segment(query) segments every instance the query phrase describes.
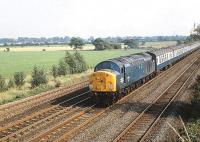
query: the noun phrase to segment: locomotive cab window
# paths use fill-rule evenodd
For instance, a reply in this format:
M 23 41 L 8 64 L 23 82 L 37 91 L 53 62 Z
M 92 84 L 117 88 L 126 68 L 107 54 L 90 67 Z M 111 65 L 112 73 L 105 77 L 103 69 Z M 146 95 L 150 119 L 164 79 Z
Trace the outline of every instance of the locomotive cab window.
M 105 61 L 105 62 L 100 63 L 95 67 L 95 71 L 101 70 L 104 69 L 110 69 L 115 71 L 120 72 L 120 69 L 118 65 L 114 63 L 109 61 Z

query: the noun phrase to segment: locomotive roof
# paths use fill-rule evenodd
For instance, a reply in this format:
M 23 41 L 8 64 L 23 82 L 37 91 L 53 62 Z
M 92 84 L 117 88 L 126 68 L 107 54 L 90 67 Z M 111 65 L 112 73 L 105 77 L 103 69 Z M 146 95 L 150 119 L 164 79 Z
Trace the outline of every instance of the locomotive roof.
M 151 56 L 149 54 L 145 53 L 139 53 L 135 54 L 131 54 L 127 56 L 122 56 L 117 58 L 109 59 L 108 61 L 114 62 L 115 63 L 119 66 L 123 66 L 123 65 L 128 63 L 129 64 L 136 64 L 149 60 L 151 60 Z

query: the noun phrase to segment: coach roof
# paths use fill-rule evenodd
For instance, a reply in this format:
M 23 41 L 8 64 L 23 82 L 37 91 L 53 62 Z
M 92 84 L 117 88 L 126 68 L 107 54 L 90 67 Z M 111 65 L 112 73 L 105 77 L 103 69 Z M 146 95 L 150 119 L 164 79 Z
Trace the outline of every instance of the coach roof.
M 160 48 L 162 49 L 158 49 L 150 51 L 150 53 L 152 53 L 156 55 L 157 56 L 164 55 L 162 54 L 168 53 L 174 51 L 170 48 Z

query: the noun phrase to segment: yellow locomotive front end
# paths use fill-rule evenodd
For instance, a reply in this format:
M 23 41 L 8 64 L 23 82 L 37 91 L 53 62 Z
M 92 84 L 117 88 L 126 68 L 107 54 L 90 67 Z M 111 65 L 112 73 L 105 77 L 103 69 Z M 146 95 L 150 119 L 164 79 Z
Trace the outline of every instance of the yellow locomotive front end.
M 95 72 L 90 76 L 90 87 L 93 93 L 94 92 L 116 92 L 116 74 L 113 73 L 108 71 L 101 71 L 103 70 Z

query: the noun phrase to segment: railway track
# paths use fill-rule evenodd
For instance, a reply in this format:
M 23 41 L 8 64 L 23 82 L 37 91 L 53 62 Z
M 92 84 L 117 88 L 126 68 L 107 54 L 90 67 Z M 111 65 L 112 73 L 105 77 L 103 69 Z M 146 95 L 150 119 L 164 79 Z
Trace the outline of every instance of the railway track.
M 89 101 L 91 98 L 87 95 L 91 92 L 86 92 L 81 94 L 80 94 L 77 96 L 61 102 L 57 104 L 45 109 L 38 112 L 36 112 L 29 116 L 27 116 L 20 120 L 18 120 L 5 126 L 0 128 L 0 141 L 6 141 L 15 140 L 19 138 L 20 139 L 23 137 L 21 136 L 25 137 L 28 133 L 37 129 L 37 132 L 39 132 L 39 127 L 41 130 L 42 126 L 50 124 L 53 126 L 52 123 L 56 124 L 55 120 L 60 120 L 61 118 L 63 119 L 69 117 L 73 115 L 79 111 L 85 106 L 82 105 L 86 103 L 84 102 L 90 102 Z M 88 105 L 92 105 L 89 103 L 88 103 Z
M 94 108 L 95 105 L 94 105 L 82 111 L 71 118 L 66 120 L 62 122 L 58 125 L 39 135 L 32 139 L 31 142 L 48 141 L 55 141 L 55 142 L 59 141 L 63 141 L 67 139 L 74 133 L 89 123 L 93 120 L 98 117 L 106 111 L 105 109 L 101 108 Z
M 145 110 L 141 112 L 123 132 L 119 134 L 119 136 L 113 141 L 115 142 L 128 141 L 141 141 L 139 142 L 145 141 L 147 136 L 150 134 L 154 127 L 163 115 L 168 108 L 173 102 L 173 101 L 179 94 L 188 84 L 187 84 L 190 79 L 195 72 L 199 67 L 200 59 L 196 59 L 194 63 L 187 68 L 168 88 L 151 104 L 148 105 Z
M 1 115 L 0 122 L 0 126 L 2 126 L 6 124 L 6 122 L 10 123 L 16 119 L 19 119 L 27 115 L 39 110 L 48 104 L 51 104 L 55 99 L 66 95 L 76 91 L 87 87 L 89 83 L 88 81 L 84 81 L 79 83 L 78 83 L 71 86 L 64 87 L 56 89 L 43 93 L 39 94 L 35 96 L 29 97 L 25 99 L 11 103 L 4 105 L 0 106 L 0 117 Z M 70 95 L 69 98 L 71 97 Z

